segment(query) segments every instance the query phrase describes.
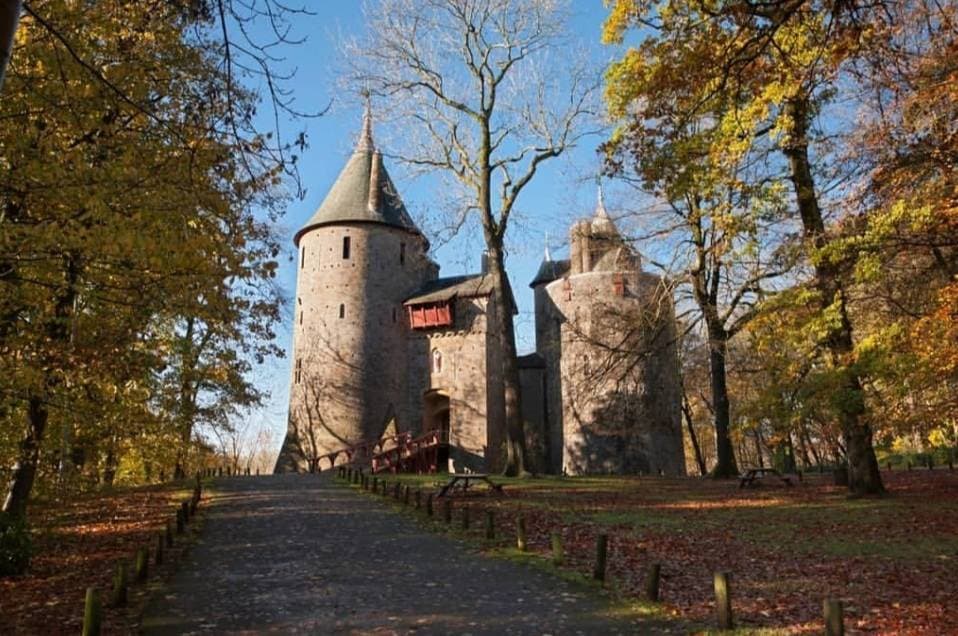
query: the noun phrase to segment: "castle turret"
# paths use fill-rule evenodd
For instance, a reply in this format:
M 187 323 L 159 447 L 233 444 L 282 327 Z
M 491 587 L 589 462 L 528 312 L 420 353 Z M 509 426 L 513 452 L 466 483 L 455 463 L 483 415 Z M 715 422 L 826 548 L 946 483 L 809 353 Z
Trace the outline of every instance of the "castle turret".
M 402 301 L 438 272 L 427 254 L 428 241 L 412 221 L 389 176 L 373 140 L 371 112 L 367 104 L 360 137 L 348 161 L 317 211 L 293 237 L 299 250 L 288 433 L 276 465 L 276 472 L 306 471 L 315 457 L 363 441 L 378 439 L 391 421 L 401 430 L 408 427 L 405 356 L 407 327 Z
M 545 365 L 550 469 L 570 474 L 659 472 L 684 475 L 684 459 L 679 415 L 680 391 L 675 340 L 676 329 L 671 295 L 659 277 L 641 271 L 639 256 L 622 236 L 607 211 L 600 188 L 594 216 L 574 224 L 570 232 L 570 261 L 544 260 L 532 284 L 535 296 L 537 350 Z

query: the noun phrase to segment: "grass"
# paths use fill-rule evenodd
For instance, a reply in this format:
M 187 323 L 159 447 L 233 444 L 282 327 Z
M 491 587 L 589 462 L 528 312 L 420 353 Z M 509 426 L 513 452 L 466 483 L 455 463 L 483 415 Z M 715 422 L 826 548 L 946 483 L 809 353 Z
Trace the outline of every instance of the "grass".
M 29 571 L 23 576 L 0 579 L 0 633 L 32 634 L 49 633 L 79 633 L 86 587 L 97 587 L 103 603 L 103 633 L 126 633 L 134 630 L 149 591 L 164 577 L 170 574 L 203 525 L 201 513 L 187 525 L 187 534 L 178 536 L 173 548 L 166 550 L 163 567 L 155 568 L 152 558 L 156 535 L 173 516 L 180 502 L 190 496 L 195 482 L 188 480 L 136 488 L 117 488 L 106 492 L 35 504 L 30 511 L 33 528 L 35 550 Z M 116 564 L 125 560 L 131 568 L 133 556 L 140 546 L 151 549 L 150 579 L 147 585 L 131 586 L 129 605 L 125 608 L 112 608 L 107 605 Z M 212 494 L 204 482 L 204 501 Z M 205 506 L 202 502 L 197 512 L 202 512 Z
M 513 479 L 491 476 L 506 487 L 504 497 L 471 488 L 468 496 L 455 496 L 456 506 L 474 507 L 472 531 L 453 530 L 453 534 L 497 555 L 553 570 L 559 576 L 589 582 L 596 534 L 610 535 L 609 586 L 626 609 L 659 617 L 676 614 L 701 624 L 713 623 L 712 572 L 732 572 L 735 611 L 741 634 L 820 633 L 822 600 L 837 597 L 846 603 L 846 623 L 850 629 L 888 633 L 946 632 L 958 632 L 958 618 L 952 610 L 954 570 L 958 565 L 958 473 L 943 469 L 885 472 L 890 497 L 849 499 L 845 491 L 830 484 L 826 476 L 812 474 L 790 489 L 770 482 L 740 491 L 737 481 L 648 477 L 606 477 Z M 663 564 L 662 605 L 641 602 L 644 570 L 651 561 Z M 482 509 L 494 510 L 499 538 L 492 545 L 480 540 Z M 514 522 L 520 513 L 525 517 L 529 534 L 530 553 L 514 551 Z M 549 534 L 561 532 L 568 559 L 557 569 L 549 558 Z M 448 479 L 442 475 L 399 475 L 400 482 L 429 490 Z M 427 526 L 448 533 L 440 521 Z

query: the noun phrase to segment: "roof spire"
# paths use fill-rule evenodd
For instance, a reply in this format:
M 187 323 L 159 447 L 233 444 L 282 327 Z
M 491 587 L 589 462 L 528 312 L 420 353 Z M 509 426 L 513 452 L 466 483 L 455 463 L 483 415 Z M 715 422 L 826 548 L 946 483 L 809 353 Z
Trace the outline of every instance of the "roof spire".
M 597 218 L 608 219 L 610 218 L 606 209 L 604 201 L 604 198 L 601 181 L 601 177 L 596 177 L 597 187 L 597 204 L 594 216 Z
M 356 147 L 356 151 L 373 151 L 375 148 L 372 133 L 372 110 L 371 97 L 368 90 L 363 90 L 362 94 L 365 100 L 365 108 L 363 117 L 362 128 Z

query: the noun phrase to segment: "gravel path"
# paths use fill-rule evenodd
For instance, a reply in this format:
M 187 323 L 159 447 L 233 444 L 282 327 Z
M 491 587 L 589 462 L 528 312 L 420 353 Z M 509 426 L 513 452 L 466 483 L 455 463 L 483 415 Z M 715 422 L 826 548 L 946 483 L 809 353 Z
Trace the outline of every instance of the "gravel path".
M 595 595 L 541 571 L 509 561 L 481 556 L 455 540 L 424 531 L 412 520 L 389 509 L 385 503 L 334 484 L 330 476 L 288 475 L 219 480 L 215 503 L 208 509 L 201 539 L 168 586 L 156 594 L 145 613 L 142 630 L 149 634 L 222 633 L 404 634 L 600 634 L 657 633 L 654 625 L 612 621 L 596 614 L 604 605 Z

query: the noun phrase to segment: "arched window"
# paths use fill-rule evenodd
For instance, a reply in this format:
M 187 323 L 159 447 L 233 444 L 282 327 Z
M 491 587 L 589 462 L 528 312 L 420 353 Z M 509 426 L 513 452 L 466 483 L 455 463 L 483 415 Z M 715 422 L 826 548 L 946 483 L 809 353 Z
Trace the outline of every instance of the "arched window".
M 442 372 L 443 360 L 442 353 L 438 350 L 433 350 L 432 357 L 432 373 L 436 374 L 440 374 Z
M 351 244 L 351 240 L 349 236 L 343 237 L 343 245 L 342 249 L 343 259 L 350 259 Z
M 342 319 L 345 317 L 345 306 L 346 305 L 342 304 L 339 307 L 339 318 Z

